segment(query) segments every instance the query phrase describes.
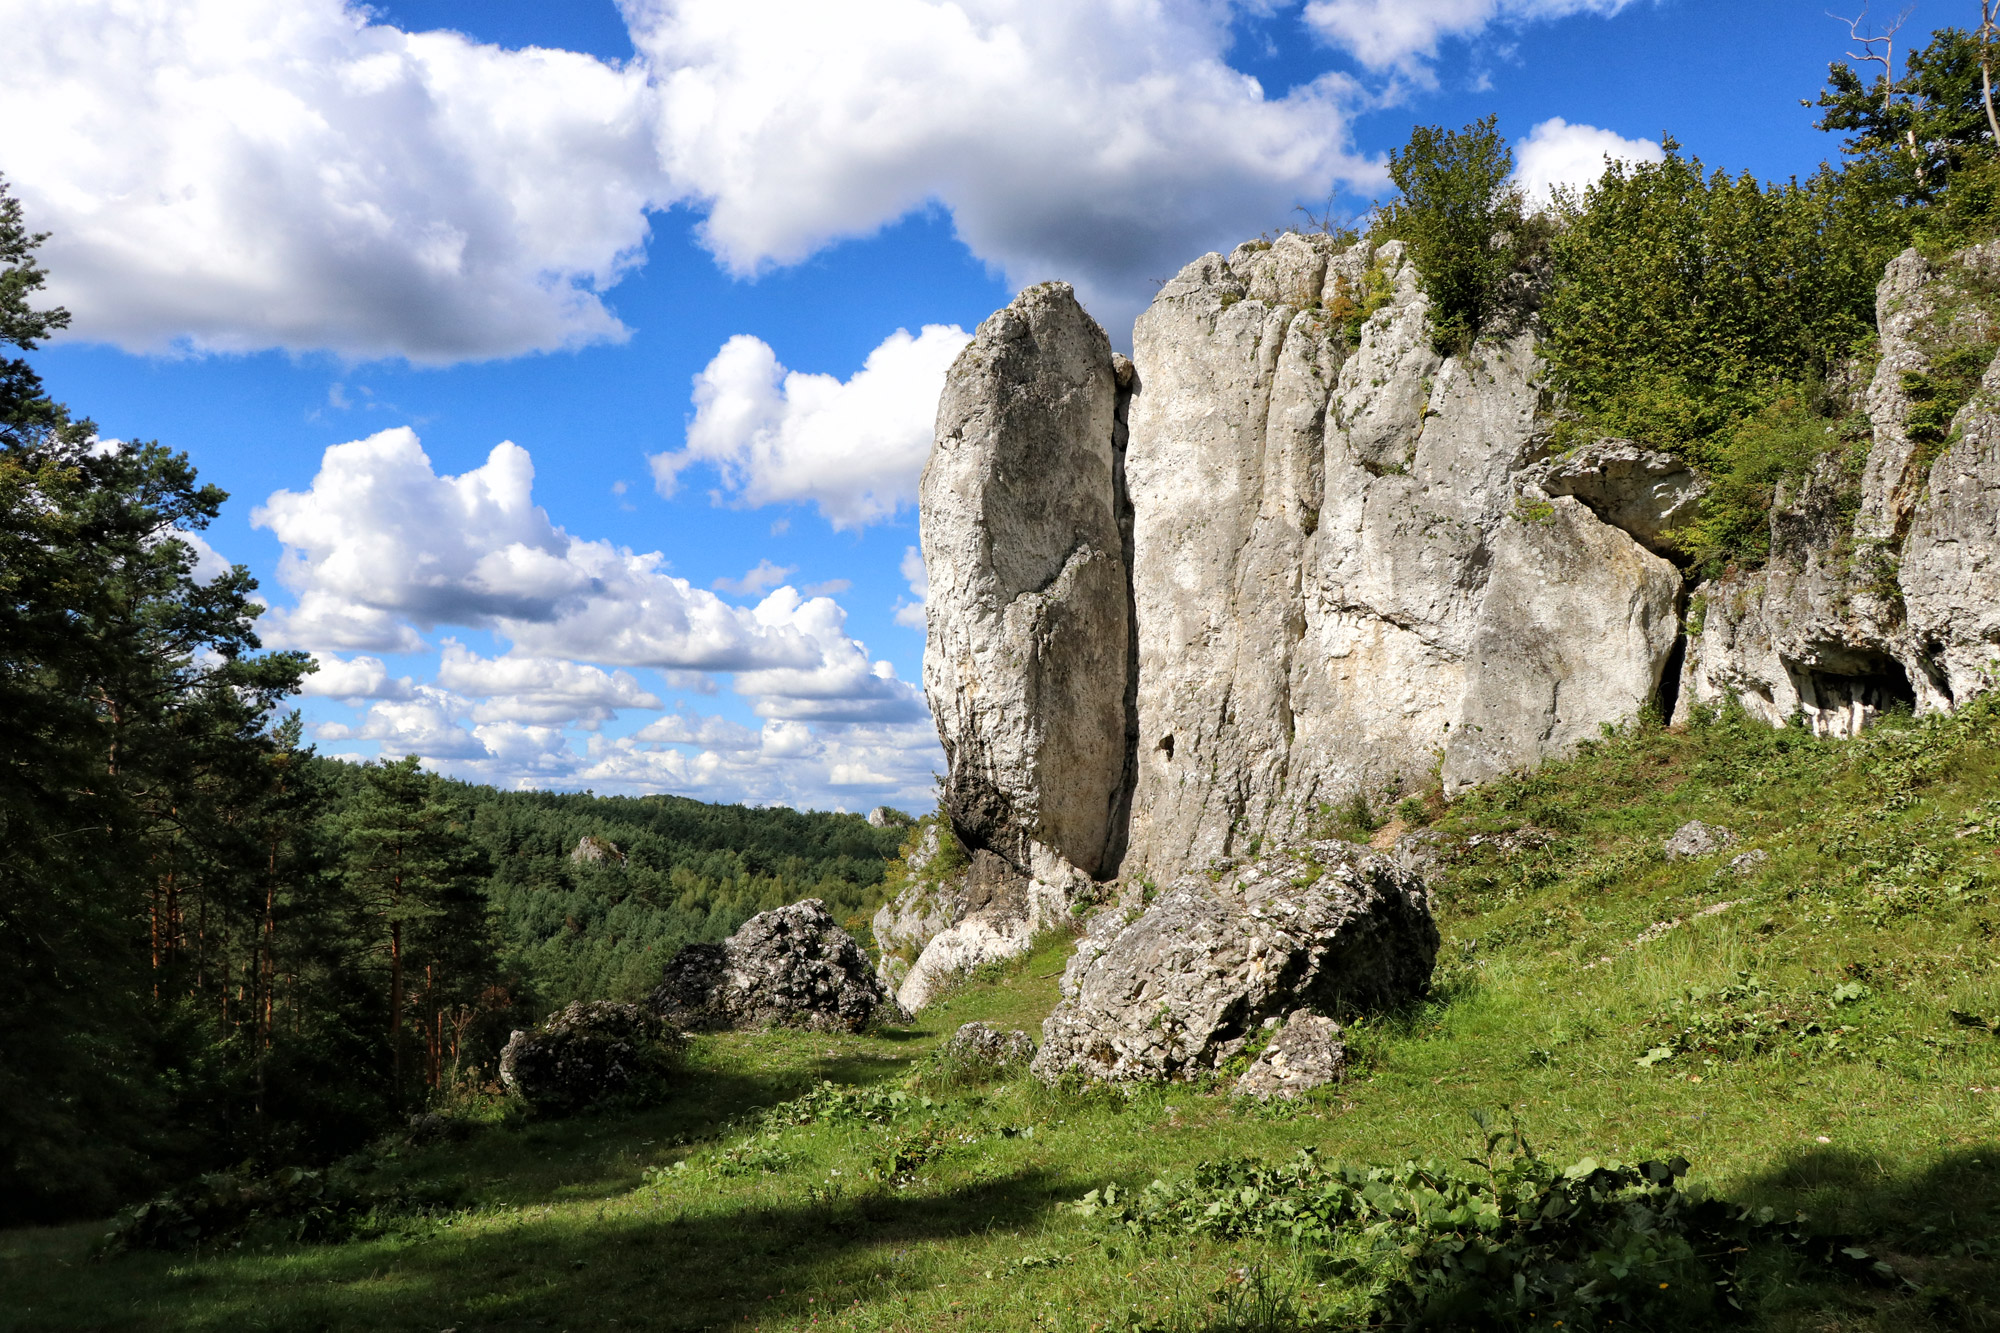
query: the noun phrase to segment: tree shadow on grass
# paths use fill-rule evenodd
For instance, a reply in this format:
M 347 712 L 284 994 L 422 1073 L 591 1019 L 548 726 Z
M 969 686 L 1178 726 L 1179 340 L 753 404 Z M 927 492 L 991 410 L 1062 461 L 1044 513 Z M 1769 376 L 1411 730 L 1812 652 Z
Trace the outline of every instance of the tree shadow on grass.
M 1866 1315 L 1870 1321 L 1851 1326 L 1905 1329 L 2000 1329 L 2000 1141 L 1953 1150 L 1910 1170 L 1873 1156 L 1826 1147 L 1800 1151 L 1732 1193 L 1742 1200 L 1808 1216 L 1810 1230 L 1856 1243 L 1895 1274 L 1872 1283 L 1813 1281 L 1767 1294 L 1771 1316 L 1825 1307 Z
M 528 1216 L 515 1225 L 481 1233 L 449 1232 L 420 1244 L 359 1243 L 302 1251 L 264 1269 L 245 1264 L 222 1283 L 191 1294 L 186 1313 L 194 1326 L 347 1329 L 456 1329 L 460 1333 L 597 1328 L 714 1329 L 806 1320 L 858 1302 L 864 1306 L 930 1285 L 915 1247 L 1021 1228 L 1082 1189 L 1080 1182 L 1043 1170 L 1030 1170 L 940 1193 L 877 1187 L 841 1194 L 803 1181 L 783 1204 L 705 1213 L 698 1193 L 593 1218 Z

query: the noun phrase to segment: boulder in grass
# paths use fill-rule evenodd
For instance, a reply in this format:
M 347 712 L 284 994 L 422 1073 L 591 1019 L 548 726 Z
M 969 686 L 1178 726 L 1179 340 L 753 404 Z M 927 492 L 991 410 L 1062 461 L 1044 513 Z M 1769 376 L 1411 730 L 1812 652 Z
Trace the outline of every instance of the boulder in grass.
M 603 1103 L 653 1094 L 671 1073 L 682 1044 L 680 1033 L 643 1005 L 579 1001 L 566 1006 L 533 1030 L 516 1030 L 501 1054 L 500 1073 L 503 1084 L 538 1112 L 567 1115 Z
M 1179 1078 L 1217 1069 L 1242 1050 L 1267 1019 L 1303 1010 L 1329 1014 L 1380 1007 L 1420 996 L 1427 990 L 1440 940 L 1422 879 L 1391 859 L 1347 843 L 1326 840 L 1279 852 L 1210 880 L 1206 875 L 1182 878 L 1145 911 L 1112 909 L 1096 917 L 1065 970 L 1062 1002 L 1044 1023 L 1042 1047 L 1032 1068 L 1047 1083 L 1071 1073 L 1111 1082 Z
M 1712 855 L 1735 843 L 1736 836 L 1728 829 L 1693 820 L 1680 827 L 1664 844 L 1664 853 L 1670 861 L 1697 859 Z
M 796 1028 L 818 1031 L 861 1031 L 876 1019 L 897 1013 L 860 944 L 837 924 L 820 899 L 809 899 L 756 915 L 724 943 L 687 945 L 667 964 L 661 985 L 648 997 L 651 1008 L 669 1022 L 688 1030 Z
M 1339 1081 L 1346 1068 L 1346 1053 L 1340 1025 L 1327 1017 L 1299 1010 L 1290 1015 L 1236 1085 L 1235 1093 L 1267 1100 L 1273 1097 L 1294 1098 L 1309 1090 Z
M 1036 1045 L 1026 1032 L 1018 1030 L 999 1030 L 986 1023 L 975 1021 L 963 1025 L 946 1043 L 944 1053 L 947 1059 L 963 1065 L 990 1066 L 996 1070 L 1029 1063 L 1035 1057 Z

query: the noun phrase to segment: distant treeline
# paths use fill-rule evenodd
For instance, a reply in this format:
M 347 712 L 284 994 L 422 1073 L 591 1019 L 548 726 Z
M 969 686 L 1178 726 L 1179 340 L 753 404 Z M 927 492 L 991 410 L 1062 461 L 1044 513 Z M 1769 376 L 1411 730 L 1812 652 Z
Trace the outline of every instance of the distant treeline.
M 475 840 L 495 866 L 486 887 L 505 961 L 511 972 L 530 981 L 537 1004 L 550 1008 L 577 998 L 636 998 L 657 984 L 662 962 L 685 942 L 721 940 L 758 912 L 808 897 L 821 897 L 850 930 L 860 933 L 880 898 L 886 859 L 895 854 L 904 830 L 875 828 L 859 817 L 710 804 L 669 796 L 629 798 L 461 787 Z M 573 855 L 586 838 L 597 840 L 601 860 L 579 860 Z

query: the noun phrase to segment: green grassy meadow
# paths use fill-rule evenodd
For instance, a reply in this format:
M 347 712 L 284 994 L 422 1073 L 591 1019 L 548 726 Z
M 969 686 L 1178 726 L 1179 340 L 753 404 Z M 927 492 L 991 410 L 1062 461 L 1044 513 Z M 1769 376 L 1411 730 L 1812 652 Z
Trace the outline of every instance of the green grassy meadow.
M 1447 838 L 1531 830 L 1464 850 L 1435 888 L 1445 943 L 1430 1000 L 1349 1024 L 1353 1075 L 1310 1100 L 1267 1107 L 1229 1097 L 1224 1084 L 1048 1089 L 1023 1076 L 978 1081 L 932 1058 L 945 1036 L 973 1018 L 1033 1031 L 1054 1003 L 1069 939 L 1051 936 L 1029 957 L 979 973 L 910 1027 L 857 1036 L 719 1034 L 695 1039 L 675 1097 L 655 1108 L 535 1123 L 495 1102 L 469 1108 L 475 1132 L 454 1144 L 386 1149 L 377 1173 L 449 1202 L 338 1244 L 295 1245 L 256 1236 L 193 1251 L 93 1256 L 105 1224 L 0 1233 L 0 1329 L 880 1329 L 1225 1330 L 1365 1327 L 1368 1276 L 1324 1253 L 1267 1239 L 1127 1233 L 1066 1206 L 1110 1182 L 1132 1189 L 1232 1155 L 1280 1161 L 1311 1145 L 1326 1159 L 1362 1164 L 1464 1157 L 1477 1146 L 1473 1111 L 1515 1116 L 1535 1151 L 1555 1161 L 1687 1157 L 1690 1186 L 1865 1241 L 1894 1277 L 1838 1278 L 1777 1251 L 1746 1258 L 1747 1326 L 1778 1331 L 2000 1328 L 2000 902 L 2000 710 L 1983 702 L 1946 721 L 1894 722 L 1848 743 L 1716 717 L 1684 731 L 1637 726 L 1536 773 L 1462 798 L 1436 819 Z M 1668 863 L 1660 842 L 1690 817 L 1730 827 L 1741 841 L 1719 857 Z M 1739 876 L 1728 859 L 1753 848 L 1767 859 Z

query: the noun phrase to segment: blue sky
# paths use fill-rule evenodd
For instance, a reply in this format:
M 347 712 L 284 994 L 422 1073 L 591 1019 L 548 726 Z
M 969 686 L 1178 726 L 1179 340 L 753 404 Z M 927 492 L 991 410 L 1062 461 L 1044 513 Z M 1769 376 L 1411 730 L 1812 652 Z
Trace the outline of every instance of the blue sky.
M 399 0 L 363 7 L 336 0 L 0 0 L 20 58 L 0 101 L 0 163 L 37 227 L 55 233 L 43 256 L 75 326 L 34 358 L 56 393 L 113 438 L 154 438 L 184 451 L 234 498 L 207 543 L 263 580 L 270 642 L 317 652 L 326 666 L 302 706 L 324 752 L 364 757 L 417 751 L 438 769 L 481 780 L 858 809 L 883 801 L 921 808 L 941 759 L 921 698 L 921 586 L 913 496 L 942 370 L 976 324 L 1027 281 L 1070 279 L 1121 346 L 1157 278 L 1333 196 L 1351 216 L 1384 191 L 1380 162 L 1416 122 L 1458 124 L 1494 112 L 1532 180 L 1573 179 L 1610 151 L 1643 155 L 1668 133 L 1711 164 L 1777 177 L 1806 172 L 1835 148 L 1800 106 L 1851 42 L 1818 4 L 1653 0 L 850 0 Z M 1919 3 L 1906 32 L 1969 20 L 1970 3 Z

